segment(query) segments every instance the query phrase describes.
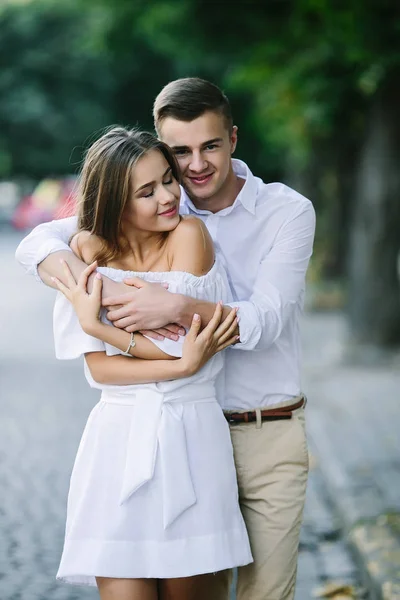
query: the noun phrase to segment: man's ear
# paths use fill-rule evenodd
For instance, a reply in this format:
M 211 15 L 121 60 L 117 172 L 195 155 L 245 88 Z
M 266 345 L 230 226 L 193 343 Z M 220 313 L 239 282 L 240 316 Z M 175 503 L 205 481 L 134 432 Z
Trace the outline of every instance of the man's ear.
M 233 126 L 232 131 L 230 138 L 231 150 L 231 154 L 233 154 L 236 148 L 238 136 L 238 128 L 237 126 Z

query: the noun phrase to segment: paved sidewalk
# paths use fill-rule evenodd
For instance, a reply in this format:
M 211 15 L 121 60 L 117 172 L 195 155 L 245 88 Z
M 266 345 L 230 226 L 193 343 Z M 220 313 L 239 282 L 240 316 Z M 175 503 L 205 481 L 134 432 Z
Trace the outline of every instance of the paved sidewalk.
M 368 591 L 362 584 L 360 573 L 352 556 L 348 545 L 341 533 L 340 524 L 329 498 L 321 470 L 312 454 L 310 460 L 310 472 L 307 491 L 307 497 L 301 534 L 297 582 L 295 600 L 310 600 L 315 597 L 325 597 L 347 599 L 356 598 L 371 599 Z M 333 595 L 327 596 L 330 589 Z
M 355 364 L 349 358 L 346 327 L 342 316 L 335 314 L 310 314 L 305 316 L 303 326 L 304 370 L 304 387 L 308 396 L 307 419 L 310 448 L 318 463 L 339 521 L 362 571 L 366 585 L 375 599 L 400 600 L 400 364 L 399 355 L 383 358 L 377 354 L 365 354 L 364 364 Z

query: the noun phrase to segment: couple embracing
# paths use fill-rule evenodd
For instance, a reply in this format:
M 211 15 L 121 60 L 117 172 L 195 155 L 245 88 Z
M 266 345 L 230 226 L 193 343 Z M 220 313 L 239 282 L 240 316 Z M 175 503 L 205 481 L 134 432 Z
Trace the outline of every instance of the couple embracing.
M 102 600 L 228 600 L 232 566 L 238 568 L 237 596 L 238 600 L 293 600 L 299 538 L 308 471 L 308 458 L 304 419 L 305 399 L 301 392 L 299 370 L 299 319 L 303 303 L 306 271 L 312 251 L 315 223 L 314 209 L 307 199 L 281 183 L 265 184 L 242 161 L 231 159 L 238 139 L 227 97 L 215 85 L 195 77 L 169 82 L 154 101 L 154 122 L 158 136 L 117 126 L 109 130 L 88 149 L 81 172 L 77 216 L 37 226 L 17 248 L 17 260 L 38 279 L 59 290 L 54 311 L 54 333 L 57 358 L 70 359 L 83 355 L 86 379 L 91 387 L 101 390 L 101 399 L 91 412 L 80 443 L 71 478 L 64 549 L 57 577 L 71 584 L 97 586 Z

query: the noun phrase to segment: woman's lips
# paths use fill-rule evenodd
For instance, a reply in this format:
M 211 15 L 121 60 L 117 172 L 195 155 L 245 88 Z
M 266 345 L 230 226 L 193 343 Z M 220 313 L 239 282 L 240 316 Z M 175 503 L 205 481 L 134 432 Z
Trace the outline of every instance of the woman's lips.
M 200 186 L 205 185 L 210 181 L 213 175 L 213 173 L 211 173 L 211 174 L 194 177 L 188 176 L 189 180 L 196 185 Z
M 162 213 L 159 213 L 159 216 L 170 217 L 175 216 L 177 212 L 177 208 L 176 206 L 171 209 Z

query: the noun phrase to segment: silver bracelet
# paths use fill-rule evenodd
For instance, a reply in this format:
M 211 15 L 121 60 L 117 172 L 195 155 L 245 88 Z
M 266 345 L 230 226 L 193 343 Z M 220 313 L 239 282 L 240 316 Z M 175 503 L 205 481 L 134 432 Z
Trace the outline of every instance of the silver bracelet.
M 136 343 L 134 339 L 134 334 L 132 331 L 129 344 L 127 350 L 123 353 L 126 355 L 131 356 L 129 350 L 130 352 L 130 349 L 135 347 Z

